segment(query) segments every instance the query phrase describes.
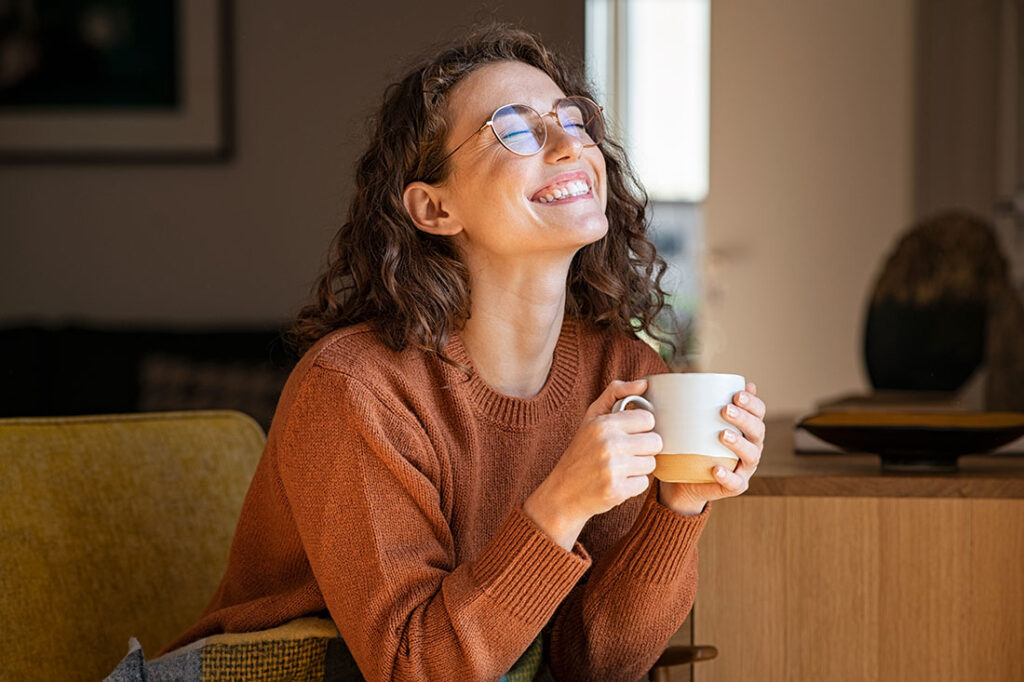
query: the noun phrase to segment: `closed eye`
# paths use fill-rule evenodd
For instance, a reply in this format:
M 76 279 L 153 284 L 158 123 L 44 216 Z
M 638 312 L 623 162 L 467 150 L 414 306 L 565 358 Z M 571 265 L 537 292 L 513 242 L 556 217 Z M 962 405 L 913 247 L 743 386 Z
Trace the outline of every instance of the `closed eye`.
M 532 131 L 527 129 L 523 130 L 516 130 L 507 132 L 503 134 L 501 139 L 504 141 L 520 138 L 525 135 L 532 135 Z

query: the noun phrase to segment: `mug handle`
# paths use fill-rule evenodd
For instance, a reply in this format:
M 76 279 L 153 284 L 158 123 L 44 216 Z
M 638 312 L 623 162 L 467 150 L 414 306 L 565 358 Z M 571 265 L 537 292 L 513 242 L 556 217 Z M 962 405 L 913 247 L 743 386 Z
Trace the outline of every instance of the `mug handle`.
M 612 407 L 611 413 L 616 413 L 625 410 L 628 405 L 635 402 L 641 406 L 642 408 L 654 413 L 654 406 L 646 399 L 638 395 L 632 395 L 616 401 Z

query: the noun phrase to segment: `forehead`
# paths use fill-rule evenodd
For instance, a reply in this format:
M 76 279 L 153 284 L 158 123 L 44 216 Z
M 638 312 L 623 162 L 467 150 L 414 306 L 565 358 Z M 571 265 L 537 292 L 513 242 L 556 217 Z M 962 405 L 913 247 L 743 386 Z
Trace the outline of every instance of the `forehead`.
M 449 106 L 454 129 L 475 128 L 490 117 L 497 108 L 510 103 L 521 103 L 530 105 L 542 113 L 549 111 L 557 100 L 565 95 L 548 75 L 535 67 L 519 62 L 500 62 L 486 65 L 475 70 L 456 86 L 449 100 Z

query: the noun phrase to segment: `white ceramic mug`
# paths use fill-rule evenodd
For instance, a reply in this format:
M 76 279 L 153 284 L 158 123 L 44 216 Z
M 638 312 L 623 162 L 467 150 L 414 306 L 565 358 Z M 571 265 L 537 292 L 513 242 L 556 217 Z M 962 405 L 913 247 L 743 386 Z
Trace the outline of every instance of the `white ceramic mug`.
M 736 428 L 722 418 L 722 410 L 726 404 L 732 403 L 735 393 L 744 390 L 746 383 L 744 377 L 734 374 L 706 373 L 670 373 L 644 377 L 649 383 L 644 396 L 629 396 L 616 402 L 611 411 L 620 412 L 633 403 L 654 413 L 656 423 L 654 431 L 662 437 L 663 447 L 656 457 L 655 477 L 662 481 L 679 482 L 703 482 L 714 481 L 713 471 L 715 466 L 722 466 L 731 471 L 738 465 L 738 456 L 720 441 L 719 435 L 724 428 Z

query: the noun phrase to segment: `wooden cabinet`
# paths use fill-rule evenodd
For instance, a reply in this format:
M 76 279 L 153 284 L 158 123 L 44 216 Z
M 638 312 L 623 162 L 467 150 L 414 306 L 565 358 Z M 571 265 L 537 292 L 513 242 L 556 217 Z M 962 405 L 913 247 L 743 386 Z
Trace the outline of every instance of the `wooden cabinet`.
M 695 680 L 856 680 L 861 681 L 1024 680 L 1024 500 L 910 499 L 752 496 L 718 503 L 701 541 L 700 585 L 693 615 L 694 641 L 716 645 L 719 658 L 695 666 Z
M 850 458 L 851 471 L 841 457 L 794 457 L 784 431 L 774 448 L 766 450 L 762 465 L 745 496 L 716 503 L 700 543 L 700 583 L 692 618 L 692 642 L 717 646 L 719 657 L 693 666 L 692 679 L 698 682 L 778 681 L 1024 681 L 1024 460 L 1017 458 L 964 458 L 960 474 L 895 476 L 879 473 L 876 458 Z M 678 671 L 672 680 L 690 680 L 690 671 Z M 691 635 L 687 630 L 676 635 L 681 642 Z

